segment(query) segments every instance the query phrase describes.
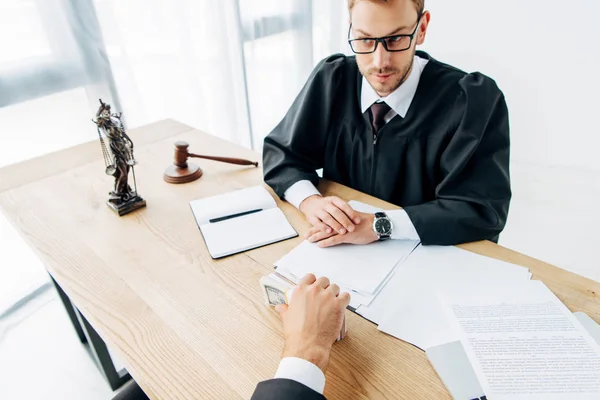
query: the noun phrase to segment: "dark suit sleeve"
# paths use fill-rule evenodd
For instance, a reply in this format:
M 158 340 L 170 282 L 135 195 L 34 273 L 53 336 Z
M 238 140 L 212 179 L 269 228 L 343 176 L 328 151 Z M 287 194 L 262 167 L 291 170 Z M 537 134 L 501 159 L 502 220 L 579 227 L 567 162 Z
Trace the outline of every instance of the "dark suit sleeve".
M 327 399 L 323 395 L 296 381 L 287 379 L 272 379 L 266 381 L 260 382 L 257 386 L 251 400 L 323 400 Z
M 340 82 L 340 75 L 346 57 L 341 54 L 329 56 L 321 61 L 315 68 L 284 118 L 264 140 L 263 159 L 264 180 L 274 191 L 278 196 L 283 197 L 284 192 L 295 183 L 301 180 L 309 180 L 316 186 L 318 182 L 318 176 L 315 171 L 323 167 L 324 150 L 331 119 L 332 107 L 336 92 Z
M 430 202 L 405 208 L 424 245 L 450 245 L 486 239 L 496 241 L 506 222 L 511 196 L 509 169 L 509 122 L 507 106 L 503 95 L 493 80 L 479 73 L 466 75 L 460 82 L 460 90 L 454 105 L 456 120 L 453 125 L 457 126 L 440 158 L 441 181 L 436 188 L 436 199 Z

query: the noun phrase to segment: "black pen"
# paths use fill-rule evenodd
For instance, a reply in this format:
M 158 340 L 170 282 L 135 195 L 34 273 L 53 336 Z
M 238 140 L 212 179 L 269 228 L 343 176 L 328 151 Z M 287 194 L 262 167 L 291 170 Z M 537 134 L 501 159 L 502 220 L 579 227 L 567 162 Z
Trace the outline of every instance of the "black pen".
M 252 210 L 239 213 L 221 217 L 216 218 L 212 219 L 209 219 L 209 223 L 214 223 L 229 219 L 238 217 L 258 212 L 262 211 L 262 209 L 254 209 L 256 210 Z

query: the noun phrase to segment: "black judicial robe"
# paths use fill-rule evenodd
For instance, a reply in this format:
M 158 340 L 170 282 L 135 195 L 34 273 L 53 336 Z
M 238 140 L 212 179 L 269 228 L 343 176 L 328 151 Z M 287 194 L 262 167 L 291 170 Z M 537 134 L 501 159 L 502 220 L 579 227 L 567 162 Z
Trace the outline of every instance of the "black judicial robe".
M 429 60 L 422 73 L 415 96 L 405 117 L 396 116 L 381 128 L 375 141 L 369 112 L 361 113 L 360 99 L 362 78 L 354 57 L 337 54 L 324 59 L 315 69 L 285 117 L 264 140 L 263 161 L 265 182 L 281 197 L 288 188 L 300 180 L 308 180 L 317 186 L 318 178 L 315 170 L 323 168 L 323 177 L 390 202 L 404 208 L 425 245 L 450 245 L 486 239 L 496 241 L 506 222 L 511 196 L 509 172 L 509 118 L 504 96 L 493 80 L 480 73 L 466 73 L 434 59 L 424 52 L 418 51 L 418 56 Z

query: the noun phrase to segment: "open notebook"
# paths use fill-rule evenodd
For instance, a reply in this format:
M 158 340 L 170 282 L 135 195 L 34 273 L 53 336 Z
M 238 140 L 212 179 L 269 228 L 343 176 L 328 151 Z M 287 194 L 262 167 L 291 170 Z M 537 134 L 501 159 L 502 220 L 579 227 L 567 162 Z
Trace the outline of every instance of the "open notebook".
M 256 248 L 298 236 L 298 234 L 288 221 L 283 213 L 277 206 L 275 201 L 268 191 L 262 186 L 256 186 L 210 197 L 191 201 L 190 206 L 199 228 L 203 236 L 210 254 L 214 259 L 219 258 Z

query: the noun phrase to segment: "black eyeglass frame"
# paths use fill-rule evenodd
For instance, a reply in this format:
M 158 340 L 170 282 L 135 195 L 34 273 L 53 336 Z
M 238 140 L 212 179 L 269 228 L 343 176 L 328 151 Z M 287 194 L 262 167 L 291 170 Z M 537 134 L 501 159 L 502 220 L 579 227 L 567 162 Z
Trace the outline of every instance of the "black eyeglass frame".
M 351 33 L 352 23 L 350 23 L 348 34 L 348 42 L 352 51 L 356 54 L 369 54 L 374 53 L 377 49 L 379 43 L 382 44 L 386 51 L 391 52 L 400 52 L 405 51 L 411 48 L 413 40 L 419 26 L 423 13 L 418 16 L 418 17 L 414 31 L 410 34 L 400 34 L 387 36 L 378 38 L 364 37 L 365 38 L 350 39 Z M 391 50 L 388 48 L 386 40 L 393 38 L 397 38 L 400 37 L 406 37 L 410 38 L 409 44 L 406 48 L 398 50 Z M 355 51 L 352 42 L 364 40 L 368 40 L 375 40 L 375 45 L 372 51 L 365 52 L 361 52 Z

